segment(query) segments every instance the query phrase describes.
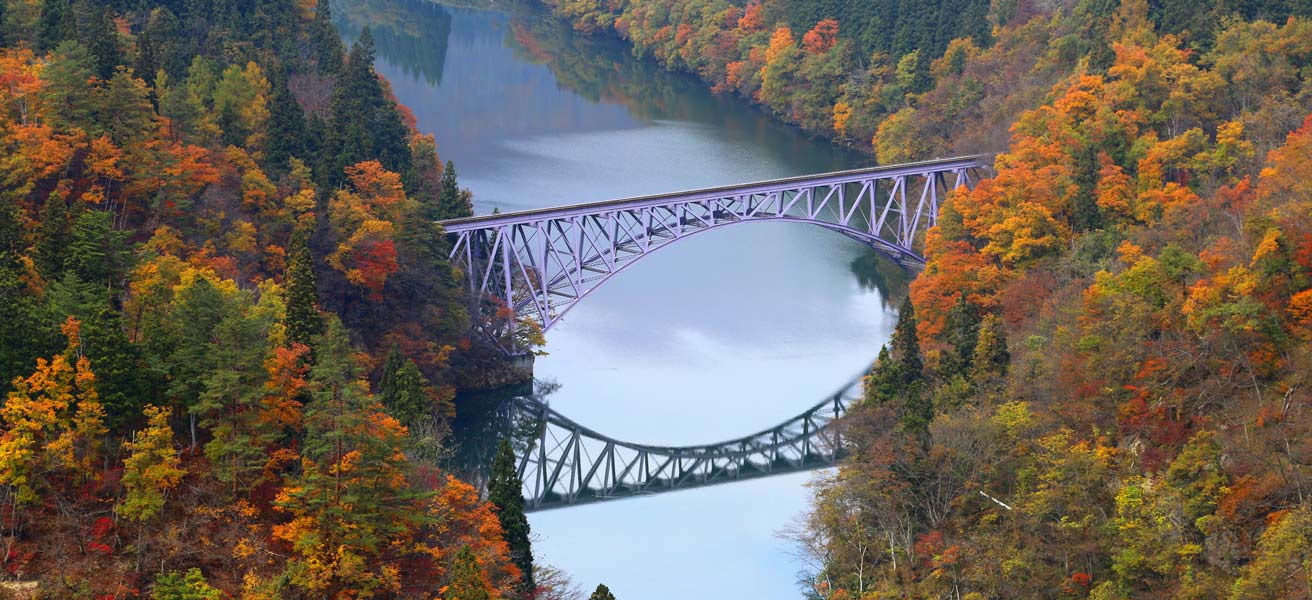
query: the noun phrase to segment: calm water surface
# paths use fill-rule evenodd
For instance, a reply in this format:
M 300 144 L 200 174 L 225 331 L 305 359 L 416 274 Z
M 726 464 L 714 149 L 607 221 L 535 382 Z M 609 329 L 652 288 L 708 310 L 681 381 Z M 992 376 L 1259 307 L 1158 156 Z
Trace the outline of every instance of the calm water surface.
M 801 135 L 737 101 L 712 96 L 693 81 L 632 58 L 619 43 L 579 37 L 545 15 L 445 7 L 418 0 L 364 0 L 333 7 L 348 39 L 368 24 L 378 42 L 378 70 L 389 79 L 398 98 L 415 112 L 421 130 L 435 134 L 442 158 L 454 160 L 462 184 L 473 190 L 478 214 L 682 190 L 863 166 L 863 157 Z M 536 374 L 560 384 L 552 406 L 576 420 L 619 439 L 664 445 L 713 442 L 764 429 L 797 414 L 865 368 L 891 330 L 895 316 L 875 282 L 882 282 L 867 249 L 838 234 L 800 225 L 754 223 L 693 237 L 651 256 L 612 279 L 547 334 L 549 355 L 537 360 Z M 776 534 L 808 506 L 808 473 L 530 515 L 537 559 L 568 571 L 587 590 L 604 581 L 623 600 L 686 598 L 796 598 L 799 563 Z M 884 263 L 878 271 L 896 273 Z

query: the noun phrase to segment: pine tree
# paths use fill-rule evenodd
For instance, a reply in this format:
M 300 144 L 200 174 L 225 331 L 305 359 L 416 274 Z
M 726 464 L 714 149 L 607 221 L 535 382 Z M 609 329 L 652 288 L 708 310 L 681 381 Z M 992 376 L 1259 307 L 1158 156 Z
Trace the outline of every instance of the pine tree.
M 530 526 L 524 511 L 525 502 L 522 493 L 522 481 L 515 466 L 515 455 L 508 440 L 502 439 L 492 465 L 491 477 L 488 486 L 488 498 L 497 508 L 497 514 L 502 526 L 504 538 L 509 546 L 510 558 L 522 572 L 519 590 L 525 595 L 530 594 L 536 587 L 533 574 L 533 559 L 530 538 Z
M 437 213 L 434 220 L 442 220 L 472 216 L 473 212 L 468 193 L 459 189 L 455 167 L 452 161 L 448 160 L 442 173 L 440 188 L 437 206 Z
M 154 88 L 156 81 L 156 76 L 160 66 L 159 61 L 158 51 L 152 35 L 148 31 L 144 31 L 138 36 L 137 43 L 138 52 L 133 69 L 133 73 L 144 81 L 149 87 Z
M 917 333 L 917 323 L 911 299 L 907 298 L 903 303 L 892 339 L 892 351 L 886 366 L 880 370 L 877 362 L 878 377 L 873 382 L 884 402 L 896 398 L 899 402 L 898 415 L 902 428 L 909 432 L 924 436 L 933 417 L 932 400 L 925 387 L 922 358 Z
M 949 380 L 957 375 L 965 376 L 969 374 L 979 336 L 980 315 L 977 307 L 966 299 L 963 292 L 958 301 L 948 313 L 946 323 L 945 339 L 950 347 L 944 352 L 940 372 L 943 380 Z
M 84 45 L 95 59 L 96 71 L 101 78 L 107 80 L 114 74 L 116 68 L 121 62 L 121 55 L 117 41 L 117 29 L 113 21 L 109 7 L 89 0 L 79 0 L 73 7 L 73 19 L 76 24 L 77 39 Z
M 111 212 L 100 210 L 84 210 L 75 218 L 66 252 L 65 266 L 77 274 L 82 280 L 107 289 L 112 297 L 115 285 L 122 281 L 130 267 L 131 253 L 128 247 L 128 232 L 114 229 Z
M 373 68 L 374 56 L 373 36 L 366 26 L 352 47 L 343 71 L 337 80 L 330 106 L 330 128 L 328 132 L 328 146 L 321 169 L 325 169 L 329 185 L 340 185 L 344 179 L 344 167 L 366 160 L 377 160 L 389 171 L 406 174 L 413 166 L 409 146 L 410 131 L 402 120 L 393 100 L 386 95 Z
M 330 0 L 319 0 L 316 5 L 314 21 L 311 28 L 311 41 L 317 53 L 320 72 L 331 74 L 336 74 L 342 69 L 344 55 L 341 39 L 332 23 Z
M 289 257 L 286 276 L 286 324 L 289 341 L 309 346 L 324 332 L 324 323 L 317 304 L 317 284 L 313 264 L 313 258 L 302 231 L 293 234 L 289 250 Z
M 27 290 L 27 286 L 21 276 L 23 269 L 18 261 L 23 244 L 18 222 L 18 206 L 15 202 L 0 201 L 0 397 L 7 393 L 14 378 L 28 371 L 37 357 L 55 351 L 57 342 L 42 321 L 39 302 Z
M 45 0 L 41 4 L 41 9 L 38 26 L 37 41 L 38 50 L 47 51 L 54 49 L 62 41 L 73 36 L 74 26 L 71 16 L 71 6 L 69 0 Z
M 897 365 L 893 361 L 887 345 L 881 347 L 880 351 L 876 360 L 865 380 L 865 402 L 878 405 L 895 399 L 900 389 L 900 378 L 897 372 Z
M 473 552 L 468 546 L 464 546 L 457 552 L 452 569 L 452 580 L 444 596 L 445 600 L 490 600 L 491 596 L 488 583 L 486 577 Z
M 185 574 L 177 572 L 161 573 L 157 578 L 151 596 L 152 600 L 219 600 L 222 596 L 222 592 L 208 584 L 200 570 L 194 567 L 187 570 Z
M 616 600 L 616 598 L 606 585 L 602 584 L 598 584 L 597 588 L 594 591 L 589 597 L 589 600 Z
M 426 494 L 410 486 L 410 465 L 403 455 L 404 430 L 382 412 L 381 404 L 370 394 L 357 366 L 346 329 L 337 318 L 330 317 L 316 346 L 316 355 L 307 386 L 309 399 L 304 408 L 304 438 L 300 473 L 289 477 L 274 506 L 291 517 L 291 525 L 275 527 L 274 534 L 295 549 L 288 568 L 294 586 L 305 592 L 316 589 L 314 596 L 335 597 L 346 590 L 377 589 L 392 583 L 397 574 L 377 567 L 379 557 L 390 549 L 396 539 L 430 522 L 428 514 L 415 508 L 417 501 Z M 361 565 L 358 569 L 338 570 L 340 564 Z
M 306 151 L 306 122 L 304 112 L 289 89 L 285 74 L 279 73 L 272 82 L 273 94 L 270 104 L 270 116 L 268 126 L 268 138 L 266 156 L 266 171 L 273 173 L 283 173 L 288 170 L 290 157 L 308 158 Z
M 138 419 L 144 404 L 153 394 L 153 387 L 148 366 L 141 350 L 128 339 L 122 328 L 120 313 L 106 306 L 96 315 L 86 322 L 82 338 L 86 353 L 97 376 L 100 399 L 107 412 L 107 423 L 112 430 L 121 431 Z
M 434 408 L 427 390 L 428 384 L 413 361 L 403 355 L 395 344 L 389 352 L 385 361 L 383 377 L 380 381 L 380 400 L 389 414 L 405 425 L 411 426 L 423 419 L 433 415 Z
M 36 264 L 43 277 L 48 280 L 56 279 L 65 269 L 65 259 L 71 236 L 71 227 L 67 203 L 58 190 L 48 196 L 42 210 L 40 221 L 40 230 L 35 249 Z
M 899 313 L 899 317 L 891 342 L 893 358 L 897 361 L 900 381 L 904 386 L 923 381 L 923 360 L 918 338 L 916 317 L 910 297 L 904 300 Z

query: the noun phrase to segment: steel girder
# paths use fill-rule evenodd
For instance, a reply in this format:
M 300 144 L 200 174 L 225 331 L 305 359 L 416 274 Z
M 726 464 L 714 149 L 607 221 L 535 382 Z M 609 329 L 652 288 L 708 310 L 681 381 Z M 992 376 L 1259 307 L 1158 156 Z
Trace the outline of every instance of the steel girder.
M 612 499 L 618 499 L 828 467 L 844 456 L 841 428 L 837 422 L 858 399 L 862 389 L 860 377 L 802 413 L 774 427 L 748 436 L 711 445 L 676 447 L 653 446 L 619 441 L 583 426 L 552 409 L 546 402 L 530 397 L 515 398 L 504 405 L 502 418 L 515 442 L 527 511 L 535 511 Z
M 941 200 L 954 188 L 972 185 L 991 164 L 990 157 L 985 155 L 832 173 L 703 190 L 451 220 L 441 223 L 454 239 L 450 258 L 463 272 L 474 299 L 495 299 L 499 309 L 509 309 L 511 318 L 526 315 L 547 331 L 575 305 L 614 275 L 646 255 L 689 236 L 720 227 L 754 221 L 805 222 L 834 230 L 867 244 L 909 268 L 924 266 L 920 248 L 923 232 L 936 223 Z

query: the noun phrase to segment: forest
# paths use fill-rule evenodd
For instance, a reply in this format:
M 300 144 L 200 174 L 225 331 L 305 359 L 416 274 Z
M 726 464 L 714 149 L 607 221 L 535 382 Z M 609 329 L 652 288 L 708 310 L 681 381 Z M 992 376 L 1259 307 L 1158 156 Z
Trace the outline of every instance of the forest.
M 374 37 L 365 27 L 348 49 L 332 25 L 329 4 L 280 0 L 6 0 L 0 3 L 0 394 L 0 535 L 1 597 L 48 598 L 522 598 L 538 594 L 518 480 L 508 458 L 493 475 L 487 496 L 443 469 L 456 390 L 494 386 L 508 376 L 488 342 L 467 333 L 483 311 L 467 306 L 438 220 L 472 214 L 469 191 L 460 189 L 453 164 L 441 164 L 433 137 L 417 133 L 413 118 L 374 71 Z
M 870 370 L 863 400 L 843 425 L 851 457 L 814 484 L 814 507 L 787 533 L 808 562 L 799 579 L 804 595 L 822 600 L 1069 598 L 1312 599 L 1312 582 L 1312 218 L 1312 4 L 1304 0 L 946 0 L 544 0 L 580 34 L 620 36 L 661 67 L 692 73 L 718 92 L 739 95 L 808 130 L 862 149 L 884 163 L 997 151 L 992 177 L 950 196 L 922 248 L 928 264 L 912 284 L 892 339 Z M 347 48 L 332 25 L 329 3 L 304 0 L 0 0 L 0 397 L 0 596 L 109 599 L 320 598 L 554 598 L 568 578 L 534 562 L 510 447 L 499 450 L 485 494 L 443 469 L 457 392 L 493 388 L 512 377 L 480 329 L 540 340 L 531 323 L 477 323 L 506 313 L 467 305 L 438 220 L 471 214 L 471 196 L 374 69 L 374 33 L 362 26 Z M 624 94 L 596 81 L 597 95 Z
M 1306 2 L 1030 1 L 969 2 L 752 0 L 744 4 L 715 0 L 546 0 L 581 32 L 611 33 L 630 40 L 635 54 L 696 75 L 719 92 L 738 94 L 815 133 L 848 142 L 887 163 L 979 152 L 997 153 L 991 178 L 951 194 L 923 247 L 928 265 L 912 283 L 895 332 L 866 377 L 865 398 L 843 425 L 852 455 L 836 472 L 813 481 L 814 507 L 787 532 L 808 562 L 798 579 L 806 597 L 829 600 L 904 598 L 1312 599 L 1312 389 L 1312 58 L 1312 6 Z M 970 19 L 934 18 L 938 9 Z

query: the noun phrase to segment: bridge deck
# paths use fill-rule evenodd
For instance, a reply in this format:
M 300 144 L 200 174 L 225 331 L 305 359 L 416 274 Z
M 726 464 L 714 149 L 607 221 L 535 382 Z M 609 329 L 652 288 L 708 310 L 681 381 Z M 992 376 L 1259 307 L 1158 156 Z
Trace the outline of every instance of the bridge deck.
M 609 210 L 618 210 L 668 204 L 681 201 L 692 201 L 709 197 L 720 197 L 743 193 L 788 189 L 796 184 L 819 185 L 866 178 L 873 176 L 882 178 L 921 173 L 928 169 L 941 170 L 986 166 L 993 155 L 977 155 L 801 176 L 743 184 L 569 205 L 447 220 L 441 222 L 447 232 L 454 233 L 538 220 L 597 214 Z

